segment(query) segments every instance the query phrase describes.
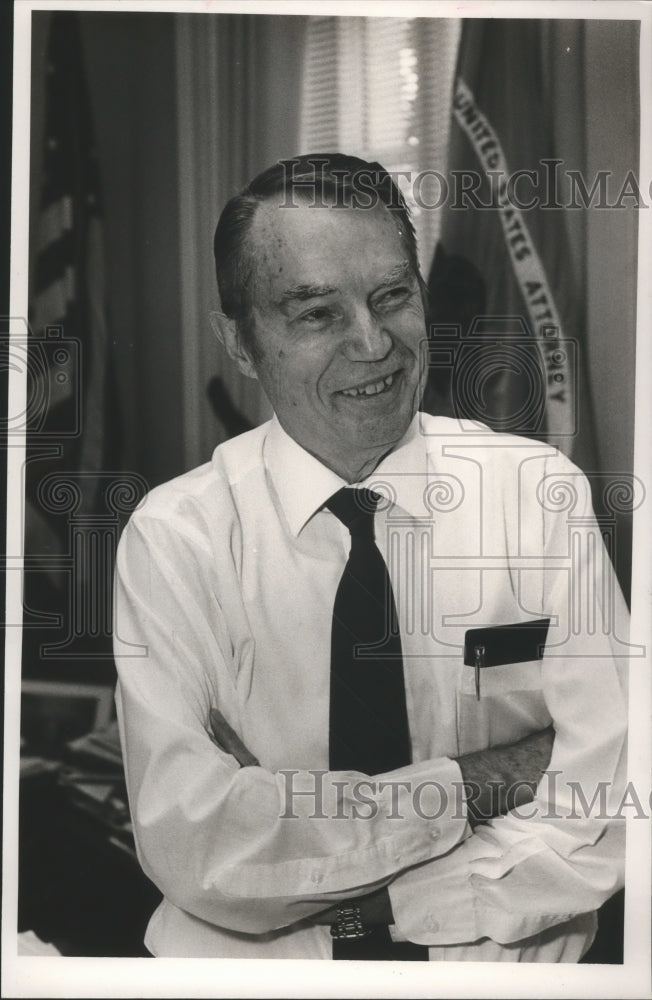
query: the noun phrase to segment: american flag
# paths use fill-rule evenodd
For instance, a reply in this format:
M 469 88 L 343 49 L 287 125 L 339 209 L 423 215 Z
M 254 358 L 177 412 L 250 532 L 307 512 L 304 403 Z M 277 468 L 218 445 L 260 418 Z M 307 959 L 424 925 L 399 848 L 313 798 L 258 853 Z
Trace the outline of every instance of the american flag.
M 28 427 L 27 442 L 25 540 L 26 563 L 25 598 L 26 623 L 34 611 L 33 628 L 24 631 L 25 657 L 37 663 L 42 643 L 56 642 L 59 636 L 39 628 L 41 611 L 57 611 L 65 630 L 71 615 L 69 580 L 63 567 L 70 556 L 70 517 L 44 508 L 38 489 L 50 474 L 74 477 L 82 484 L 81 516 L 103 514 L 102 485 L 108 481 L 101 473 L 117 469 L 120 429 L 116 418 L 112 348 L 106 321 L 101 186 L 79 16 L 76 12 L 54 11 L 49 17 L 45 72 L 43 146 L 38 216 L 32 225 L 31 282 L 28 395 L 44 401 L 42 416 Z M 76 586 L 83 594 L 88 582 L 76 577 Z M 96 601 L 108 601 L 111 594 L 95 594 Z
M 470 197 L 459 199 L 463 208 L 451 198 L 442 212 L 441 236 L 429 282 L 435 320 L 443 326 L 455 324 L 462 330 L 456 370 L 459 415 L 471 417 L 502 431 L 546 438 L 587 469 L 595 462 L 592 412 L 585 372 L 585 288 L 573 265 L 564 210 L 546 208 L 546 163 L 555 162 L 557 142 L 551 118 L 545 23 L 534 20 L 465 19 L 463 24 L 454 92 L 449 157 L 449 178 L 465 176 L 479 181 Z M 582 96 L 574 93 L 567 98 L 567 115 L 579 131 L 582 126 Z M 524 186 L 510 196 L 509 179 L 527 173 L 534 188 Z M 581 45 L 569 55 L 581 72 Z
M 36 251 L 33 276 L 31 330 L 39 339 L 49 327 L 61 328 L 63 338 L 79 343 L 79 370 L 66 379 L 55 378 L 49 370 L 47 427 L 51 431 L 69 429 L 76 421 L 71 409 L 81 400 L 80 434 L 65 447 L 67 466 L 90 472 L 99 471 L 105 463 L 107 442 L 106 397 L 111 370 L 105 312 L 104 264 L 99 166 L 77 13 L 56 11 L 51 16 L 46 59 L 46 90 L 44 143 L 39 214 L 36 229 Z

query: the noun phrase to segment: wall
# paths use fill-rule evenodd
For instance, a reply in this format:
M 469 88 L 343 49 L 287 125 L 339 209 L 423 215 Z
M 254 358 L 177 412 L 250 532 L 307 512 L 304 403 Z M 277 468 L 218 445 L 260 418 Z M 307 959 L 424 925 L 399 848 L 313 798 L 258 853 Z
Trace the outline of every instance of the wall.
M 637 214 L 630 198 L 621 209 L 593 210 L 588 213 L 587 268 L 589 279 L 589 299 L 590 374 L 596 415 L 596 426 L 601 466 L 604 470 L 631 469 L 633 458 L 634 395 L 633 390 L 635 358 Z M 615 200 L 628 171 L 633 168 L 638 176 L 638 42 L 636 25 L 620 26 L 598 21 L 590 23 L 587 30 L 588 53 L 587 66 L 587 176 L 593 179 L 599 170 L 610 170 L 614 176 L 609 188 Z
M 586 244 L 588 361 L 599 470 L 604 473 L 630 473 L 633 467 L 634 389 L 636 348 L 637 228 L 638 214 L 631 198 L 619 209 L 592 209 L 587 212 Z M 629 170 L 639 174 L 638 28 L 638 24 L 595 21 L 587 24 L 586 82 L 587 136 L 586 162 L 588 182 L 601 170 L 611 171 L 608 201 L 614 204 Z M 623 588 L 628 591 L 631 571 L 632 517 L 623 510 L 616 515 L 617 547 L 613 557 Z

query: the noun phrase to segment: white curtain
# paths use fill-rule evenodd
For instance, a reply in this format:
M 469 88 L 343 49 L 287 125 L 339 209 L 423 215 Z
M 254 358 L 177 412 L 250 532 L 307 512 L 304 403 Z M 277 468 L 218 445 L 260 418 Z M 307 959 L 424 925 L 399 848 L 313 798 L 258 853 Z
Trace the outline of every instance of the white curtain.
M 298 142 L 302 41 L 306 18 L 273 16 L 189 14 L 178 17 L 176 24 L 180 213 L 180 255 L 182 294 L 182 357 L 183 361 L 185 465 L 189 468 L 208 459 L 214 447 L 228 436 L 213 412 L 205 390 L 211 375 L 219 374 L 234 406 L 251 424 L 258 424 L 269 416 L 269 407 L 257 383 L 240 375 L 226 357 L 213 333 L 208 314 L 219 307 L 212 257 L 213 233 L 222 207 L 250 178 L 279 158 L 296 154 Z

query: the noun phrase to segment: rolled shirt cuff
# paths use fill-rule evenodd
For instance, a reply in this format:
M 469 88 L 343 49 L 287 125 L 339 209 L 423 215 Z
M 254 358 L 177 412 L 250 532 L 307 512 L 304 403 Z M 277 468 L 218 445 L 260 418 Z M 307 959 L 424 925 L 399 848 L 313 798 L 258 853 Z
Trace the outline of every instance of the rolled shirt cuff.
M 454 848 L 448 855 L 426 862 L 400 874 L 388 887 L 395 923 L 389 930 L 394 941 L 406 941 L 429 946 L 470 943 L 478 939 L 474 895 L 471 884 L 467 855 L 463 860 L 455 855 L 459 853 Z

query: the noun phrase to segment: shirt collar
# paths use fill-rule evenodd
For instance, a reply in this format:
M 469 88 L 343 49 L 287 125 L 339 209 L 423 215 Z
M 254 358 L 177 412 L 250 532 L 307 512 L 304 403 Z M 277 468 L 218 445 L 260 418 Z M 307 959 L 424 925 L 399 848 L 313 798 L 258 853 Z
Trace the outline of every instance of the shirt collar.
M 265 462 L 291 531 L 296 537 L 310 519 L 338 489 L 349 484 L 308 452 L 286 433 L 275 415 L 271 421 L 265 444 Z M 412 516 L 419 517 L 428 512 L 423 499 L 428 480 L 426 441 L 421 431 L 419 414 L 416 414 L 401 442 L 384 458 L 371 475 L 361 483 L 351 484 L 357 486 L 363 485 L 386 496 Z

